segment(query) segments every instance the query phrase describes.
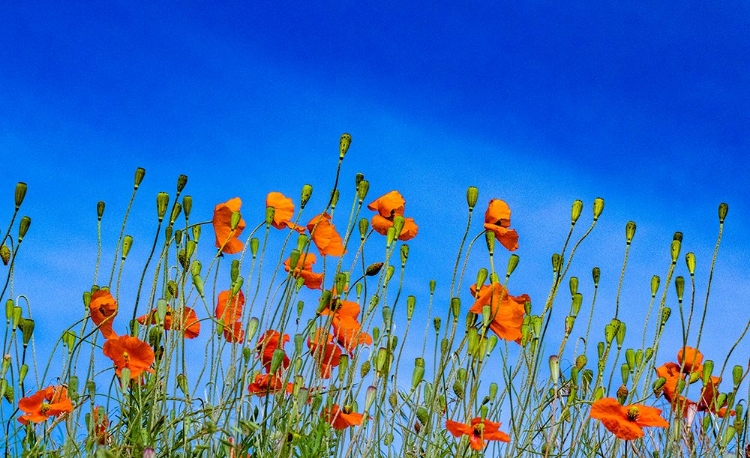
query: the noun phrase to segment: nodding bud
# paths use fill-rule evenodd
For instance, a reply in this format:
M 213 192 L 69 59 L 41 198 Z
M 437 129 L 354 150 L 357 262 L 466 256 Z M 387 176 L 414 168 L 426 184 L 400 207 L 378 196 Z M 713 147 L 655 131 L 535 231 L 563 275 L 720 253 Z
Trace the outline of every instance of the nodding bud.
M 367 219 L 362 217 L 359 221 L 358 226 L 359 231 L 361 240 L 364 241 L 366 234 L 369 229 L 369 223 Z
M 357 193 L 358 199 L 360 203 L 364 200 L 369 190 L 369 181 L 367 180 L 363 180 L 358 183 L 357 188 Z
M 509 278 L 514 271 L 518 265 L 519 261 L 519 256 L 516 254 L 511 254 L 508 259 L 508 263 L 506 271 L 506 279 Z
M 723 202 L 719 204 L 718 211 L 719 221 L 722 225 L 728 213 L 728 204 Z
M 250 239 L 250 244 L 251 254 L 253 258 L 255 258 L 258 252 L 259 246 L 259 239 L 255 237 L 254 237 Z
M 407 298 L 407 320 L 411 320 L 412 317 L 416 306 L 416 297 L 410 294 Z
M 581 293 L 575 293 L 572 298 L 571 310 L 571 314 L 574 318 L 575 317 L 577 316 L 580 310 L 582 303 L 583 297 Z
M 178 194 L 182 192 L 186 185 L 188 180 L 187 176 L 183 174 L 182 174 L 178 176 L 177 183 L 177 192 Z
M 27 184 L 24 182 L 18 182 L 15 189 L 15 209 L 18 210 L 22 204 L 26 194 L 27 190 Z
M 598 287 L 601 272 L 599 267 L 594 267 L 592 270 L 592 277 L 594 284 L 595 287 Z
M 129 235 L 127 235 L 123 238 L 122 247 L 122 252 L 121 259 L 124 261 L 128 255 L 133 243 L 133 237 Z
M 489 231 L 485 231 L 485 238 L 488 251 L 490 256 L 493 256 L 494 254 L 495 237 L 493 232 Z
M 581 214 L 583 208 L 583 204 L 582 200 L 579 199 L 574 201 L 572 206 L 571 213 L 571 221 L 573 225 L 575 225 Z
M 684 289 L 685 285 L 685 281 L 684 277 L 680 276 L 679 276 L 675 278 L 675 285 L 678 301 L 681 302 L 683 301 Z
M 595 222 L 598 219 L 602 212 L 604 208 L 604 201 L 602 198 L 598 197 L 594 200 L 593 213 Z
M 340 197 L 340 190 L 336 189 L 332 191 L 331 198 L 331 210 L 335 209 Z
M 629 221 L 626 225 L 626 244 L 630 245 L 631 242 L 634 236 L 636 229 L 636 223 L 633 221 Z
M 189 219 L 192 207 L 192 196 L 188 195 L 187 195 L 183 197 L 183 201 L 182 205 L 184 214 L 186 220 Z
M 134 185 L 134 189 L 138 189 L 144 178 L 146 172 L 144 168 L 140 167 L 138 167 L 135 172 Z
M 695 275 L 694 274 L 696 266 L 696 258 L 694 252 L 690 252 L 686 254 L 686 264 L 691 277 Z
M 157 213 L 159 222 L 162 221 L 166 213 L 169 201 L 169 195 L 165 192 L 158 192 L 156 201 L 157 205 Z
M 671 308 L 665 306 L 662 310 L 660 320 L 660 326 L 662 327 L 665 325 L 669 318 L 671 314 Z
M 175 202 L 171 212 L 169 224 L 172 225 L 178 217 L 181 212 L 182 208 L 181 204 L 179 202 Z
M 570 277 L 569 281 L 569 285 L 570 291 L 572 296 L 576 296 L 575 295 L 578 291 L 579 282 L 578 277 L 572 276 L 574 277 Z
M 652 298 L 655 297 L 656 293 L 658 290 L 660 283 L 660 277 L 657 275 L 653 275 L 651 281 L 651 294 Z
M 32 336 L 35 327 L 35 323 L 33 319 L 27 318 L 22 318 L 19 324 L 19 326 L 22 332 L 22 339 L 24 347 L 27 346 Z
M 313 188 L 311 184 L 306 184 L 302 186 L 300 206 L 303 210 L 309 201 L 313 192 Z
M 4 243 L 0 246 L 0 258 L 2 261 L 3 265 L 7 266 L 9 264 L 11 256 L 11 252 L 8 246 Z
M 551 259 L 553 272 L 556 273 L 560 272 L 562 265 L 563 260 L 561 255 L 557 253 L 554 253 Z
M 104 213 L 105 207 L 105 202 L 103 201 L 99 201 L 96 208 L 97 212 L 97 218 L 100 222 L 102 218 Z
M 27 216 L 23 216 L 20 221 L 19 224 L 19 231 L 18 242 L 20 243 L 25 235 L 26 235 L 30 226 L 31 222 L 31 218 Z
M 556 385 L 558 384 L 560 372 L 560 368 L 559 357 L 556 355 L 551 355 L 549 358 L 549 367 L 552 380 L 553 384 Z
M 342 160 L 346 154 L 350 146 L 352 139 L 351 135 L 347 133 L 343 133 L 340 138 L 339 153 L 339 159 Z
M 467 191 L 467 202 L 469 209 L 469 211 L 473 211 L 473 210 L 476 205 L 478 198 L 479 192 L 477 187 L 471 186 L 470 186 Z

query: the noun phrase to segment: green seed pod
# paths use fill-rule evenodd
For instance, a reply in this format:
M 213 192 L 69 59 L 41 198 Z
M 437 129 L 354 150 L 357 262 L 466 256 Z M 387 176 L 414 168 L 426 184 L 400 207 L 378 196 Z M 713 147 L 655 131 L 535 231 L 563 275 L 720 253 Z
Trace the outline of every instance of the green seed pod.
M 552 269 L 554 273 L 559 273 L 562 266 L 562 264 L 563 260 L 561 255 L 555 252 L 552 256 Z
M 440 344 L 441 354 L 445 355 L 446 354 L 447 354 L 450 349 L 450 341 L 446 338 L 442 338 Z
M 131 377 L 131 372 L 130 368 L 126 367 L 125 367 L 121 369 L 120 377 L 121 389 L 123 394 L 126 394 L 130 383 Z
M 392 358 L 392 353 L 396 350 L 398 342 L 398 336 L 396 335 L 390 335 L 388 339 L 388 346 L 390 351 L 389 358 Z
M 183 231 L 180 229 L 176 229 L 174 232 L 175 247 L 176 246 L 180 246 L 182 242 L 183 235 Z
M 489 396 L 491 400 L 495 400 L 497 396 L 498 388 L 498 384 L 494 382 L 490 382 L 489 392 Z
M 297 267 L 301 254 L 299 250 L 295 249 L 293 249 L 290 254 L 289 270 L 291 275 Z
M 362 217 L 359 221 L 358 226 L 361 241 L 364 241 L 365 238 L 368 230 L 369 230 L 369 223 L 367 219 Z
M 565 319 L 565 326 L 564 331 L 566 336 L 570 335 L 573 329 L 575 321 L 575 316 L 567 316 Z
M 179 216 L 181 212 L 182 208 L 181 204 L 179 202 L 175 202 L 172 209 L 170 216 L 169 224 L 172 226 Z
M 625 353 L 627 367 L 630 372 L 633 372 L 636 366 L 636 355 L 635 351 L 631 348 L 628 348 Z M 622 383 L 626 383 L 628 382 L 624 382 Z
M 656 293 L 658 290 L 660 283 L 660 277 L 657 275 L 653 275 L 651 281 L 651 298 L 655 297 Z
M 560 366 L 559 357 L 556 355 L 551 355 L 549 358 L 549 366 L 551 378 L 551 380 L 556 387 L 559 381 L 560 370 Z
M 396 227 L 390 227 L 387 229 L 386 236 L 386 248 L 389 248 L 397 237 Z
M 351 144 L 352 138 L 350 134 L 345 133 L 340 136 L 339 153 L 339 159 L 342 160 L 347 152 Z
M 416 390 L 419 384 L 422 382 L 424 374 L 425 368 L 425 363 L 423 358 L 417 357 L 415 360 L 415 367 L 412 376 L 412 390 Z
M 380 328 L 376 327 L 373 327 L 372 330 L 372 336 L 374 341 L 377 342 L 379 341 L 380 333 Z
M 23 385 L 28 372 L 28 365 L 23 363 L 20 367 L 19 374 L 19 382 L 22 386 Z
M 273 223 L 275 214 L 275 207 L 266 207 L 265 214 L 265 222 L 267 229 Z M 232 222 L 231 226 L 230 226 L 232 230 L 236 229 L 237 225 L 240 220 L 240 212 L 233 212 L 231 223 Z M 234 223 L 236 218 L 237 224 Z M 234 217 L 236 213 L 237 217 Z
M 125 235 L 127 236 L 123 237 L 122 248 L 121 252 L 122 256 L 121 255 L 121 260 L 124 261 L 128 255 L 131 249 L 133 241 L 133 237 L 129 235 Z
M 252 317 L 249 321 L 248 323 L 246 337 L 247 335 L 246 340 L 250 341 L 254 337 L 259 326 L 259 322 L 258 318 L 254 317 Z
M 258 252 L 259 246 L 259 239 L 254 237 L 250 240 L 251 257 L 256 258 Z
M 415 309 L 416 303 L 416 297 L 410 294 L 407 298 L 407 320 L 411 320 Z
M 165 229 L 165 239 L 167 242 L 168 243 L 172 240 L 173 228 L 173 227 L 170 222 L 170 224 Z
M 626 225 L 626 245 L 630 245 L 634 236 L 636 229 L 636 223 L 632 221 L 629 221 Z
M 309 184 L 304 184 L 301 191 L 301 195 L 300 206 L 303 210 L 309 201 L 313 192 L 313 187 Z
M 594 201 L 593 211 L 594 221 L 597 221 L 602 212 L 604 208 L 604 201 L 601 197 L 597 197 Z
M 438 332 L 439 333 L 441 326 L 441 318 L 439 317 L 435 317 L 433 320 L 433 327 L 437 335 Z
M 196 225 L 192 226 L 191 231 L 193 236 L 193 240 L 197 243 L 198 243 L 200 238 L 201 232 L 201 226 L 199 225 Z
M 488 270 L 485 268 L 480 268 L 477 274 L 476 283 L 475 282 L 477 292 L 481 289 L 485 282 L 488 276 Z
M 645 351 L 645 361 L 650 361 L 653 355 L 653 350 L 651 347 L 647 347 Z
M 682 302 L 683 300 L 685 281 L 684 277 L 680 276 L 679 276 L 675 278 L 675 285 L 677 296 L 679 302 Z
M 604 397 L 604 387 L 600 386 L 594 390 L 593 396 L 593 400 L 596 401 Z
M 144 168 L 140 167 L 138 167 L 135 172 L 134 185 L 134 189 L 138 189 L 144 178 L 146 172 Z
M 686 264 L 691 277 L 693 277 L 695 272 L 696 264 L 696 258 L 694 252 L 690 252 L 686 254 Z
M 714 361 L 712 360 L 706 360 L 703 365 L 702 376 L 702 380 L 703 386 L 709 385 L 708 384 L 713 371 L 714 365 Z
M 506 278 L 509 278 L 514 271 L 518 265 L 519 261 L 519 256 L 516 254 L 511 254 L 508 259 L 508 263 L 506 271 Z
M 427 426 L 429 422 L 429 415 L 428 411 L 425 407 L 419 406 L 416 410 L 416 416 L 420 423 L 423 425 Z
M 182 202 L 183 211 L 186 221 L 188 220 L 192 209 L 192 202 L 193 204 L 192 196 L 188 195 L 185 195 Z
M 0 246 L 0 258 L 2 261 L 3 265 L 7 266 L 9 263 L 11 256 L 11 252 L 8 246 L 4 243 Z
M 682 236 L 680 232 L 676 232 L 673 240 L 671 243 L 671 254 L 672 264 L 676 263 L 680 253 Z M 677 234 L 680 234 L 678 238 Z
M 476 357 L 478 353 L 479 337 L 477 329 L 474 327 L 470 327 L 467 332 L 468 354 Z
M 366 197 L 368 193 L 369 189 L 369 181 L 367 180 L 361 180 L 357 185 L 357 195 L 360 205 L 362 202 Z
M 270 373 L 275 374 L 281 367 L 284 360 L 285 354 L 284 350 L 279 348 L 273 351 L 270 367 Z
M 230 279 L 231 283 L 235 283 L 237 280 L 239 276 L 240 264 L 239 260 L 235 259 L 231 261 L 230 275 Z
M 496 335 L 492 334 L 487 338 L 483 340 L 483 342 L 487 341 L 487 346 L 486 353 L 484 354 L 488 355 L 492 353 L 498 342 L 498 338 Z
M 23 216 L 20 221 L 19 224 L 19 228 L 18 243 L 20 244 L 23 239 L 27 233 L 31 223 L 31 218 L 27 216 Z
M 19 325 L 22 332 L 22 339 L 24 347 L 27 346 L 32 336 L 35 327 L 35 323 L 33 319 L 27 318 L 21 318 Z
M 728 204 L 723 202 L 719 204 L 718 212 L 720 224 L 723 224 L 728 212 Z
M 24 200 L 27 190 L 27 184 L 24 182 L 18 182 L 15 188 L 15 210 L 18 211 Z
M 199 276 L 201 275 L 192 275 L 192 279 L 193 285 L 198 293 L 201 297 L 204 297 L 204 284 L 203 279 Z
M 605 344 L 604 342 L 598 342 L 597 345 L 597 350 L 598 360 L 600 361 L 604 358 Z M 606 326 L 610 326 L 609 324 Z
M 572 225 L 575 225 L 581 214 L 583 207 L 583 202 L 580 200 L 575 200 L 572 205 L 571 214 L 571 221 Z
M 453 385 L 452 388 L 453 392 L 456 396 L 459 399 L 463 399 L 465 392 L 464 393 L 464 388 L 460 381 L 456 380 Z
M 12 330 L 15 331 L 18 327 L 19 326 L 22 319 L 22 308 L 18 306 L 14 306 L 13 310 L 12 323 Z
M 667 307 L 664 307 L 661 312 L 660 327 L 662 327 L 665 325 L 671 314 L 671 308 Z
M 79 380 L 78 376 L 72 375 L 68 380 L 67 387 L 68 395 L 71 400 L 74 401 L 78 399 L 78 392 Z
M 436 285 L 436 281 L 434 279 L 429 281 L 429 290 L 431 295 L 434 294 L 435 289 Z
M 13 317 L 15 306 L 13 299 L 7 299 L 6 302 L 6 321 L 9 323 Z M 88 306 L 85 307 L 88 309 Z M 90 292 L 89 295 L 90 297 Z
M 178 387 L 183 394 L 187 396 L 189 395 L 189 391 L 187 379 L 186 375 L 181 373 L 177 375 L 176 379 Z
M 576 295 L 578 293 L 578 289 L 579 283 L 578 277 L 572 276 L 574 277 L 570 277 L 569 281 L 569 285 L 570 291 L 572 297 Z
M 587 362 L 587 358 L 585 354 L 580 354 L 582 355 L 577 356 L 575 362 L 575 367 L 579 370 L 581 370 L 586 366 Z
M 630 367 L 627 363 L 623 363 L 621 366 L 621 374 L 623 386 L 627 385 L 629 379 L 630 371 Z
M 366 377 L 369 373 L 371 368 L 371 364 L 370 361 L 364 361 L 361 366 L 360 370 L 360 374 L 362 378 Z
M 402 244 L 400 249 L 401 261 L 402 268 L 404 267 L 408 258 L 409 252 L 409 245 L 407 244 Z
M 592 276 L 593 282 L 595 287 L 598 287 L 601 272 L 599 267 L 594 267 L 592 270 Z
M 742 380 L 743 376 L 743 370 L 742 366 L 738 365 L 735 365 L 732 372 L 733 376 L 733 381 L 735 389 L 739 386 Z
M 461 301 L 459 297 L 452 297 L 450 301 L 450 311 L 453 317 L 454 321 L 456 321 L 460 312 L 460 309 Z
M 467 190 L 467 202 L 469 209 L 470 213 L 473 210 L 476 205 L 478 198 L 479 193 L 478 188 L 474 187 L 475 186 L 470 186 Z
M 104 201 L 100 201 L 98 202 L 97 203 L 97 221 L 101 221 L 102 218 L 104 213 L 105 207 L 105 203 Z
M 492 256 L 494 255 L 495 238 L 494 234 L 490 231 L 486 231 L 485 234 L 485 240 L 489 255 Z
M 243 284 L 243 277 L 239 276 L 236 280 L 236 281 L 232 283 L 231 292 L 232 296 L 233 296 L 237 295 L 241 288 Z
M 571 314 L 573 317 L 577 317 L 577 316 L 580 311 L 580 310 L 582 303 L 583 297 L 581 293 L 575 293 L 572 298 L 571 310 Z
M 634 368 L 642 366 L 644 354 L 643 350 L 639 349 L 635 351 L 634 360 Z
M 381 346 L 378 350 L 376 358 L 376 370 L 378 374 L 383 375 L 387 373 L 388 353 L 387 349 Z
M 159 192 L 156 198 L 156 202 L 158 221 L 161 222 L 165 216 L 169 202 L 169 195 L 165 192 Z
M 626 324 L 619 320 L 612 320 L 617 322 L 616 327 L 616 339 L 618 350 L 622 347 L 626 333 Z

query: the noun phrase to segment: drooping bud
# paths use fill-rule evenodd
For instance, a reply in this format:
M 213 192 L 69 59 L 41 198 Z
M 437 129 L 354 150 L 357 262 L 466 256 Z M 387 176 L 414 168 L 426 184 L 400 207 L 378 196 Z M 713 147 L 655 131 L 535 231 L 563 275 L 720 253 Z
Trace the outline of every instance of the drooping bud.
M 231 288 L 231 292 L 232 296 L 233 296 L 237 295 L 240 290 L 242 286 L 244 281 L 243 277 L 239 276 L 238 276 L 236 280 L 232 283 Z
M 31 223 L 31 218 L 27 216 L 23 216 L 20 221 L 19 224 L 19 231 L 18 242 L 21 243 L 21 242 L 27 233 Z
M 509 278 L 514 271 L 518 265 L 519 261 L 519 256 L 516 254 L 511 254 L 508 259 L 508 263 L 506 271 L 506 279 Z
M 201 232 L 201 226 L 199 225 L 196 225 L 192 226 L 191 231 L 193 236 L 193 240 L 197 243 L 198 243 L 200 238 Z
M 467 190 L 467 202 L 469 209 L 470 213 L 473 210 L 476 205 L 478 199 L 478 195 L 479 193 L 478 188 L 474 186 L 470 186 Z
M 256 333 L 259 326 L 259 321 L 257 317 L 252 317 L 249 321 L 247 327 L 246 340 L 248 340 L 249 341 L 253 339 Z
M 630 245 L 634 236 L 636 229 L 636 223 L 633 221 L 629 221 L 626 225 L 626 245 Z
M 309 201 L 313 192 L 313 187 L 309 184 L 304 184 L 301 191 L 301 195 L 300 206 L 303 210 Z
M 187 183 L 188 179 L 187 175 L 181 174 L 178 176 L 177 183 L 177 194 L 181 193 L 184 189 Z
M 723 224 L 728 212 L 728 204 L 723 202 L 719 204 L 718 210 L 719 220 L 720 224 Z
M 73 350 L 75 344 L 76 338 L 76 332 L 71 329 L 64 331 L 62 338 L 63 345 L 67 348 L 69 353 Z
M 19 381 L 22 386 L 24 382 L 28 371 L 28 365 L 23 363 L 20 367 L 19 372 Z
M 134 185 L 134 189 L 137 190 L 142 182 L 145 176 L 146 172 L 144 168 L 140 167 L 138 167 L 135 172 Z
M 2 261 L 3 265 L 7 266 L 9 264 L 11 256 L 11 252 L 8 246 L 4 243 L 0 246 L 0 258 Z
M 581 370 L 586 366 L 587 362 L 587 358 L 585 354 L 580 354 L 582 355 L 577 356 L 575 362 L 575 367 L 579 370 Z
M 351 135 L 347 133 L 343 133 L 340 138 L 339 153 L 339 159 L 342 161 L 350 146 L 352 139 Z
M 594 217 L 594 221 L 597 221 L 602 212 L 604 208 L 604 201 L 601 197 L 597 197 L 594 201 L 593 212 Z
M 613 320 L 605 326 L 605 339 L 608 344 L 611 344 L 614 339 L 614 338 L 617 333 L 618 326 L 617 324 L 617 320 Z
M 27 190 L 27 184 L 24 182 L 18 182 L 15 188 L 15 208 L 17 212 L 22 204 L 26 194 Z
M 19 326 L 22 332 L 22 339 L 24 347 L 27 346 L 32 336 L 35 327 L 35 323 L 33 319 L 27 318 L 22 318 L 19 324 Z

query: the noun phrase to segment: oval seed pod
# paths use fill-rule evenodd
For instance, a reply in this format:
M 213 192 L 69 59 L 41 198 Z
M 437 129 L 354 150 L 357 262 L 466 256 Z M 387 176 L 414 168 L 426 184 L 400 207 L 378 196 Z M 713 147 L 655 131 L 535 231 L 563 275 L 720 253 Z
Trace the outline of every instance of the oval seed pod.
M 27 190 L 27 184 L 24 182 L 18 182 L 15 188 L 15 210 L 18 211 L 24 200 Z
M 518 255 L 516 254 L 511 254 L 508 259 L 508 263 L 506 271 L 506 279 L 509 278 L 514 271 L 518 265 L 520 259 Z
M 416 303 L 416 297 L 410 294 L 407 298 L 407 320 L 411 320 L 415 309 Z
M 569 281 L 569 285 L 571 296 L 575 296 L 578 292 L 578 290 L 579 282 L 578 277 L 572 276 L 574 277 L 570 277 Z
M 474 186 L 470 186 L 467 190 L 467 203 L 470 212 L 473 211 L 473 210 L 476 205 L 478 198 L 479 193 L 478 188 Z
M 367 180 L 361 180 L 357 185 L 357 195 L 359 203 L 361 204 L 366 197 L 368 193 L 369 189 L 369 181 Z
M 718 209 L 719 220 L 720 224 L 723 224 L 728 212 L 728 205 L 729 204 L 721 202 Z
M 634 236 L 636 229 L 636 223 L 633 221 L 629 221 L 626 225 L 626 245 L 630 245 Z
M 597 221 L 602 212 L 604 208 L 604 201 L 601 197 L 597 197 L 594 201 L 593 209 L 594 221 Z
M 192 209 L 193 200 L 191 195 L 187 195 L 183 197 L 182 206 L 186 222 L 188 220 Z
M 693 277 L 695 272 L 696 264 L 696 258 L 694 252 L 690 252 L 686 254 L 686 264 L 691 277 Z
M 105 207 L 105 203 L 104 201 L 101 201 L 97 202 L 97 218 L 100 222 L 102 218 L 104 213 Z
M 352 137 L 349 133 L 345 133 L 340 136 L 339 155 L 339 159 L 342 160 L 348 151 L 352 141 Z
M 18 238 L 19 245 L 27 233 L 30 227 L 31 222 L 31 218 L 27 216 L 23 216 L 20 221 L 19 223 Z
M 601 272 L 599 267 L 594 267 L 592 270 L 592 277 L 594 284 L 595 288 L 598 287 Z
M 571 214 L 571 225 L 575 225 L 581 214 L 583 207 L 583 202 L 580 200 L 575 200 L 572 205 Z
M 306 184 L 302 186 L 300 205 L 301 209 L 304 209 L 312 195 L 313 189 L 312 185 L 308 184 Z
M 660 284 L 660 277 L 657 275 L 653 275 L 651 281 L 651 297 L 654 298 Z
M 146 172 L 144 168 L 140 167 L 138 167 L 135 172 L 134 183 L 134 189 L 137 190 L 142 182 L 145 176 Z
M 683 300 L 685 281 L 684 277 L 680 276 L 679 276 L 675 278 L 675 287 L 677 295 L 678 301 L 680 304 Z
M 169 202 L 169 195 L 165 192 L 159 192 L 156 198 L 156 202 L 158 221 L 161 222 L 165 216 Z

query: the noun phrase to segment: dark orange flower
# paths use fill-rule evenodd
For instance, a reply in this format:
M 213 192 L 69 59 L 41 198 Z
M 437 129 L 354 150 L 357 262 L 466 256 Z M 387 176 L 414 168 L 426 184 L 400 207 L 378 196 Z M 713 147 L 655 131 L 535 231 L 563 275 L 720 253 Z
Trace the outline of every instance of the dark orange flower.
M 316 273 L 312 272 L 312 266 L 316 261 L 316 257 L 313 253 L 301 254 L 293 273 L 292 276 L 296 278 L 300 277 L 304 279 L 304 285 L 311 289 L 321 289 L 323 278 L 323 273 Z M 291 258 L 288 258 L 284 263 L 285 272 L 290 272 Z
M 99 445 L 106 445 L 110 439 L 110 435 L 107 430 L 109 426 L 109 419 L 103 407 L 96 407 L 92 412 L 91 418 L 93 427 L 94 438 Z
M 237 322 L 222 325 L 222 329 L 223 335 L 226 341 L 230 343 L 243 343 L 245 336 L 245 332 L 243 328 L 242 322 L 238 321 Z
M 470 309 L 470 313 L 481 314 L 485 305 L 489 305 L 491 309 L 491 319 L 490 328 L 501 338 L 506 340 L 520 342 L 521 336 L 521 328 L 525 311 L 525 303 L 530 301 L 530 297 L 526 294 L 519 296 L 513 296 L 509 295 L 507 290 L 501 283 L 494 283 L 491 285 L 483 285 L 479 292 L 476 292 L 475 285 L 471 285 L 471 291 L 477 300 Z
M 142 341 L 136 337 L 124 335 L 116 339 L 110 339 L 105 342 L 103 346 L 103 351 L 104 355 L 112 359 L 116 367 L 116 373 L 119 377 L 123 368 L 129 368 L 131 379 L 137 379 L 144 371 L 153 373 L 153 369 L 149 368 L 155 359 L 153 350 L 148 343 Z
M 496 238 L 504 247 L 510 251 L 515 251 L 518 247 L 518 234 L 514 229 L 509 229 L 511 212 L 507 203 L 499 199 L 492 199 L 489 204 L 485 214 L 485 219 L 484 228 L 494 233 Z
M 451 434 L 455 437 L 459 437 L 463 435 L 469 436 L 470 444 L 471 448 L 477 451 L 481 451 L 485 447 L 484 440 L 494 440 L 504 442 L 510 442 L 510 437 L 505 433 L 499 430 L 500 422 L 492 422 L 476 416 L 469 424 L 465 424 L 446 419 L 446 427 Z
M 272 330 L 267 330 L 260 338 L 256 346 L 256 350 L 259 351 L 259 356 L 266 371 L 270 371 L 271 362 L 273 358 L 273 354 L 275 350 L 280 349 L 283 351 L 284 344 L 290 340 L 289 334 L 283 334 L 283 337 L 278 331 Z M 283 363 L 283 368 L 287 368 L 290 362 L 288 357 L 284 354 Z
M 307 224 L 307 228 L 310 233 L 310 237 L 318 249 L 321 255 L 339 256 L 345 253 L 342 239 L 331 222 L 331 216 L 325 212 L 316 216 Z
M 377 199 L 368 205 L 367 209 L 378 212 L 373 216 L 372 223 L 372 228 L 381 235 L 386 235 L 389 228 L 393 226 L 393 221 L 396 216 L 403 216 L 404 213 L 405 201 L 401 194 L 397 191 L 392 191 Z M 415 237 L 418 231 L 418 227 L 412 218 L 404 218 L 404 225 L 400 233 L 397 238 L 403 241 L 409 240 Z
M 231 290 L 226 290 L 219 293 L 215 310 L 215 317 L 219 320 L 226 326 L 232 326 L 232 324 L 241 320 L 245 302 L 244 294 L 240 289 L 235 296 L 231 296 Z
M 253 382 L 249 385 L 248 389 L 250 393 L 259 396 L 264 396 L 268 394 L 275 394 L 285 388 L 286 392 L 288 394 L 292 393 L 294 385 L 293 383 L 286 383 L 286 389 L 284 386 L 283 379 L 279 373 L 274 374 L 257 374 Z
M 356 319 L 346 315 L 334 315 L 332 320 L 333 336 L 342 347 L 351 355 L 358 344 L 364 344 L 368 345 L 372 344 L 373 340 L 369 334 L 362 332 L 361 325 Z
M 601 420 L 603 425 L 618 438 L 625 440 L 631 440 L 639 438 L 644 435 L 643 427 L 668 427 L 669 423 L 660 416 L 662 410 L 655 408 L 637 404 L 626 406 L 621 405 L 615 398 L 603 398 L 593 402 L 590 413 L 590 417 Z
M 318 328 L 313 336 L 308 338 L 307 344 L 315 361 L 319 368 L 321 377 L 326 379 L 330 378 L 333 367 L 339 366 L 342 353 L 341 349 L 336 345 L 332 343 L 333 337 L 324 329 Z
M 102 334 L 106 339 L 117 338 L 117 334 L 113 330 L 113 321 L 118 312 L 118 305 L 111 293 L 107 290 L 100 289 L 94 292 L 91 297 L 90 306 L 90 313 L 92 320 L 98 327 Z
M 360 307 L 357 302 L 344 300 L 334 297 L 330 302 L 327 307 L 322 310 L 321 315 L 328 316 L 337 316 L 341 317 L 346 316 L 350 317 L 356 320 L 360 311 Z
M 241 218 L 238 224 L 233 231 L 231 227 L 231 219 L 233 212 L 240 212 L 241 203 L 241 199 L 236 197 L 224 203 L 218 204 L 215 208 L 212 222 L 216 237 L 216 247 L 226 254 L 234 254 L 242 251 L 244 244 L 238 238 L 246 226 L 245 220 Z
M 276 192 L 271 192 L 267 195 L 266 202 L 266 207 L 274 207 L 274 217 L 272 222 L 272 226 L 278 229 L 283 229 L 288 228 L 293 229 L 299 232 L 304 232 L 305 228 L 301 226 L 294 224 L 291 220 L 294 214 L 294 205 L 292 199 L 285 197 L 282 193 Z
M 678 350 L 677 359 L 678 364 L 683 368 L 683 372 L 687 374 L 699 372 L 702 372 L 702 366 L 703 356 L 701 352 L 694 348 L 687 346 Z
M 23 424 L 34 423 L 39 423 L 44 421 L 51 417 L 55 417 L 64 413 L 68 413 L 72 412 L 73 408 L 72 404 L 67 394 L 67 388 L 60 386 L 50 386 L 46 388 L 38 391 L 34 395 L 19 399 L 18 408 L 25 413 L 17 419 Z
M 200 332 L 200 323 L 194 310 L 189 307 L 184 307 L 181 318 L 173 320 L 174 310 L 168 306 L 166 312 L 163 325 L 165 330 L 172 330 L 183 331 L 184 338 L 192 339 L 198 336 Z M 157 310 L 155 308 L 147 314 L 141 316 L 136 319 L 140 324 L 156 324 L 158 319 L 157 314 Z
M 676 363 L 672 362 L 668 362 L 656 368 L 655 368 L 657 375 L 659 378 L 663 377 L 666 381 L 662 389 L 662 392 L 667 400 L 671 403 L 677 399 L 677 390 L 679 382 L 684 377 L 680 371 L 680 366 Z
M 336 404 L 334 404 L 329 408 L 324 409 L 324 415 L 328 423 L 331 424 L 334 429 L 341 430 L 345 429 L 351 426 L 360 425 L 364 418 L 363 414 L 352 412 L 351 407 L 346 406 L 342 409 Z

